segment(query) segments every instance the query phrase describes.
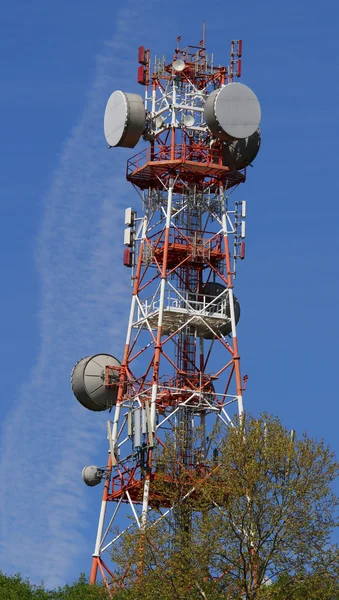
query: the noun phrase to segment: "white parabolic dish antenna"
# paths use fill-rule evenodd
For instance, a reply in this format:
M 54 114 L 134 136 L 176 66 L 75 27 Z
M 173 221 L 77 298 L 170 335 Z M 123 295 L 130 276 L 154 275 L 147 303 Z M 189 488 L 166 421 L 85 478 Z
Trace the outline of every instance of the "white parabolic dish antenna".
M 161 128 L 164 122 L 164 118 L 160 115 L 161 116 L 156 117 L 155 122 L 155 124 L 157 128 Z
M 141 96 L 137 94 L 127 93 L 120 91 L 116 91 L 111 94 L 106 106 L 104 118 L 104 132 L 106 140 L 109 146 L 114 147 L 118 146 L 132 148 L 137 144 L 144 130 L 146 119 L 146 113 L 143 100 Z
M 175 71 L 179 71 L 179 72 L 184 70 L 186 65 L 184 61 L 181 59 L 177 59 L 177 60 L 173 62 L 173 67 Z
M 261 111 L 259 102 L 253 91 L 248 87 L 243 84 L 237 83 L 231 83 L 213 91 L 207 99 L 205 106 L 204 112 L 206 123 L 213 134 L 219 139 L 230 141 L 247 138 L 253 134 L 257 129 L 259 125 L 261 117 Z
M 183 116 L 183 123 L 186 127 L 190 127 L 194 125 L 194 119 L 193 115 L 189 114 Z

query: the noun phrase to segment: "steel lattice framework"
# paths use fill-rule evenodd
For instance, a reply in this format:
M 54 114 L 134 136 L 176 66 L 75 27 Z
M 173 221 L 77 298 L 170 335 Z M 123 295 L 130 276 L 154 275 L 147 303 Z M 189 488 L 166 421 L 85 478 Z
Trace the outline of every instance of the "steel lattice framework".
M 129 210 L 126 264 L 131 267 L 133 284 L 125 347 L 121 366 L 107 366 L 105 386 L 119 385 L 117 401 L 108 424 L 108 461 L 92 567 L 91 582 L 100 574 L 111 591 L 114 587 L 115 578 L 111 563 L 115 545 L 128 530 L 149 527 L 177 509 L 165 489 L 160 495 L 153 484 L 159 475 L 154 460 L 154 450 L 164 448 L 167 430 L 176 432 L 179 424 L 184 432 L 184 441 L 178 441 L 177 468 L 190 473 L 199 467 L 215 449 L 211 445 L 209 433 L 217 427 L 233 427 L 234 415 L 242 416 L 244 381 L 241 376 L 239 351 L 236 327 L 240 309 L 233 292 L 237 260 L 244 257 L 245 202 L 235 200 L 234 190 L 245 180 L 246 173 L 224 163 L 223 144 L 211 134 L 204 121 L 204 105 L 210 92 L 232 81 L 241 71 L 241 41 L 232 42 L 230 67 L 213 66 L 213 57 L 207 57 L 204 40 L 196 47 L 181 48 L 178 37 L 178 47 L 170 64 L 157 58 L 151 70 L 149 50 L 139 49 L 139 82 L 145 85 L 145 106 L 148 116 L 144 139 L 149 142 L 148 147 L 130 159 L 127 165 L 127 180 L 131 182 L 142 200 L 142 217 Z M 193 433 L 197 426 L 200 432 L 198 446 Z M 195 490 L 188 488 L 185 495 L 189 495 Z

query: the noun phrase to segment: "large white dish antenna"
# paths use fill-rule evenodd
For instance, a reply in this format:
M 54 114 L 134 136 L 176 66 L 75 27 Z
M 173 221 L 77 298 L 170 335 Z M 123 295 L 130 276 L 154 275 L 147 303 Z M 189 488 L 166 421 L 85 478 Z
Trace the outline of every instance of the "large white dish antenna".
M 137 94 L 127 93 L 120 91 L 116 91 L 111 94 L 106 106 L 104 118 L 104 132 L 107 143 L 111 147 L 115 147 L 119 146 L 123 147 L 132 148 L 137 144 L 144 130 L 146 121 L 146 113 L 143 100 L 141 96 Z
M 73 369 L 71 377 L 71 383 L 73 392 L 79 402 L 86 408 L 93 411 L 102 411 L 108 409 L 116 404 L 118 390 L 117 386 L 110 387 L 106 387 L 105 383 L 106 369 L 107 366 L 114 366 L 118 367 L 120 363 L 115 357 L 105 354 L 98 354 L 93 356 L 83 358 L 77 363 Z M 115 379 L 118 381 L 118 371 Z
M 213 134 L 219 139 L 229 141 L 246 138 L 252 135 L 257 129 L 259 125 L 261 117 L 261 111 L 259 102 L 253 91 L 245 85 L 238 83 L 230 83 L 221 88 L 214 90 L 209 96 L 206 101 L 204 112 L 206 123 Z
M 177 59 L 177 60 L 173 62 L 173 69 L 176 71 L 180 72 L 184 70 L 186 66 L 185 62 L 181 59 Z

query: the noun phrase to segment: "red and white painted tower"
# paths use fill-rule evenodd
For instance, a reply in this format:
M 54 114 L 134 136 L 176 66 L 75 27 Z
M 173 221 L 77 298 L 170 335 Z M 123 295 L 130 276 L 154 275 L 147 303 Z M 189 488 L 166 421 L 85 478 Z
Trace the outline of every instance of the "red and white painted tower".
M 134 147 L 142 136 L 147 146 L 127 161 L 127 177 L 141 198 L 142 209 L 127 209 L 125 215 L 124 264 L 131 269 L 132 289 L 125 347 L 120 360 L 104 354 L 82 359 L 75 367 L 72 374 L 73 391 L 80 402 L 91 410 L 111 410 L 112 419 L 107 422 L 108 458 L 107 467 L 84 467 L 83 478 L 89 486 L 104 481 L 104 487 L 91 574 L 92 583 L 100 576 L 113 591 L 115 579 L 112 563 L 115 543 L 134 527 L 142 530 L 177 509 L 166 489 L 159 494 L 154 483 L 159 476 L 154 455 L 155 446 L 158 456 L 165 444 L 164 430 L 183 431 L 177 443 L 176 468 L 189 473 L 201 467 L 212 452 L 217 458 L 217 448 L 212 447 L 210 434 L 219 423 L 223 427 L 233 426 L 234 414 L 242 416 L 244 380 L 241 375 L 237 327 L 240 314 L 239 302 L 234 294 L 234 282 L 238 261 L 244 258 L 246 204 L 233 193 L 246 178 L 246 168 L 254 159 L 260 147 L 260 106 L 254 93 L 246 86 L 235 81 L 241 76 L 242 41 L 231 42 L 231 58 L 229 67 L 213 65 L 213 55 L 206 54 L 205 39 L 197 46 L 182 47 L 180 37 L 170 62 L 158 58 L 151 64 L 149 49 L 139 48 L 138 82 L 145 87 L 145 97 L 116 90 L 111 96 L 105 111 L 105 136 L 110 147 Z

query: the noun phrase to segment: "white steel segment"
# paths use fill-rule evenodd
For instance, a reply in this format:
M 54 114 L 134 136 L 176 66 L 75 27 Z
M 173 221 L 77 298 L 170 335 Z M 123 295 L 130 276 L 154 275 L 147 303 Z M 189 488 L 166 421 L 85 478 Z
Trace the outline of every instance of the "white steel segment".
M 124 497 L 124 495 L 122 495 L 119 500 L 112 516 L 108 524 L 104 534 L 101 540 L 100 545 L 100 550 L 107 536 L 110 531 L 111 527 L 114 522 L 116 515 Z
M 164 305 L 165 290 L 167 277 L 165 273 L 161 280 L 160 296 L 159 301 L 158 330 L 161 329 L 162 325 Z M 166 230 L 166 234 L 170 233 L 169 232 L 171 221 L 172 202 L 173 196 L 173 178 L 171 178 L 170 181 L 167 198 Z M 159 382 L 155 381 L 152 387 L 151 410 L 151 422 L 152 432 L 155 432 L 156 424 L 156 403 L 157 395 L 158 383 Z
M 166 215 L 163 215 L 159 220 L 152 224 L 150 219 L 149 224 L 147 228 L 147 233 L 149 234 L 154 229 L 159 226 L 159 225 L 165 221 Z
M 204 112 L 204 108 L 202 107 L 198 107 L 193 105 L 176 103 L 174 104 L 174 108 L 184 110 L 188 110 L 198 112 Z
M 232 338 L 237 340 L 236 329 L 235 310 L 234 303 L 234 299 L 233 290 L 231 287 L 229 290 L 229 297 L 230 315 L 232 331 Z M 223 224 L 224 234 L 226 238 L 228 237 L 227 226 L 227 213 L 224 208 L 222 215 L 222 220 Z M 243 399 L 242 394 L 238 394 L 238 412 L 239 416 L 242 416 L 244 411 L 243 404 Z
M 173 417 L 175 413 L 179 410 L 180 406 L 178 406 L 173 410 L 171 410 L 170 414 L 166 417 L 160 422 L 157 424 L 156 428 L 159 429 L 169 420 Z
M 222 409 L 222 413 L 223 413 L 230 424 L 232 424 L 232 420 L 229 416 L 224 407 Z M 237 397 L 236 400 L 233 401 L 233 402 L 237 400 Z
M 112 437 L 113 452 L 112 461 L 114 465 L 116 464 L 115 451 L 116 446 L 118 437 L 118 428 L 120 416 L 121 408 L 121 403 L 117 403 L 115 409 L 113 424 Z
M 104 524 L 106 512 L 107 502 L 106 500 L 102 500 L 99 518 L 97 533 L 95 545 L 95 548 L 93 556 L 98 557 L 100 556 L 100 551 L 102 535 Z
M 128 442 L 130 440 L 130 436 L 128 436 L 125 438 L 117 444 L 117 447 L 118 449 L 122 447 L 124 443 Z
M 108 549 L 111 546 L 128 531 L 134 526 L 134 523 L 131 523 L 129 526 L 122 531 L 104 547 L 101 550 L 102 553 Z
M 131 338 L 133 322 L 133 319 L 135 311 L 136 300 L 136 296 L 134 293 L 132 296 L 130 312 L 128 324 L 126 339 L 126 345 L 129 346 Z
M 109 420 L 107 422 L 107 432 L 109 445 L 111 456 L 112 464 L 116 464 L 114 449 L 113 443 L 112 441 L 112 437 L 111 424 Z
M 177 126 L 176 113 L 176 107 L 175 109 L 176 101 L 176 86 L 174 77 L 173 76 L 172 85 L 172 109 L 171 107 L 172 116 L 171 121 L 172 127 L 176 127 Z
M 133 514 L 137 523 L 139 530 L 140 528 L 140 524 L 138 516 L 136 512 L 134 504 L 132 501 L 129 493 L 127 489 L 126 491 L 126 495 L 128 499 L 130 505 L 132 509 Z
M 229 224 L 230 228 L 230 230 L 227 230 L 227 233 L 230 234 L 234 234 L 236 230 L 236 228 L 235 224 L 233 224 L 231 219 L 230 216 L 231 212 L 230 214 L 229 210 L 226 214 L 227 223 Z
M 130 311 L 128 324 L 126 338 L 126 345 L 129 346 L 131 338 L 132 332 L 133 322 L 134 312 L 135 314 L 136 295 L 132 293 L 132 297 Z M 142 220 L 142 236 L 141 240 L 144 241 L 146 236 L 148 219 L 147 218 L 147 213 Z M 140 252 L 140 248 L 139 246 L 139 250 Z
M 243 397 L 242 394 L 238 396 L 238 411 L 239 417 L 242 417 L 244 413 L 243 401 Z
M 122 433 L 124 427 L 127 421 L 127 417 L 128 416 L 124 415 L 123 421 L 119 431 L 118 434 L 118 439 L 119 439 Z M 126 403 L 122 402 L 123 405 Z
M 166 511 L 157 519 L 150 524 L 149 529 L 150 529 L 166 518 L 177 506 L 181 504 L 194 492 L 196 488 L 194 487 L 182 497 L 179 502 L 175 504 Z
M 234 301 L 233 290 L 231 289 L 228 291 L 230 292 L 229 297 L 230 311 L 232 330 L 232 335 L 233 339 L 237 339 L 236 332 L 236 325 L 235 316 Z M 243 399 L 242 394 L 238 394 L 238 412 L 239 416 L 243 416 Z
M 232 425 L 232 421 L 230 420 L 229 422 L 229 418 L 227 414 L 228 419 L 226 421 L 223 417 L 220 412 L 217 415 L 220 420 L 228 427 L 230 427 Z

